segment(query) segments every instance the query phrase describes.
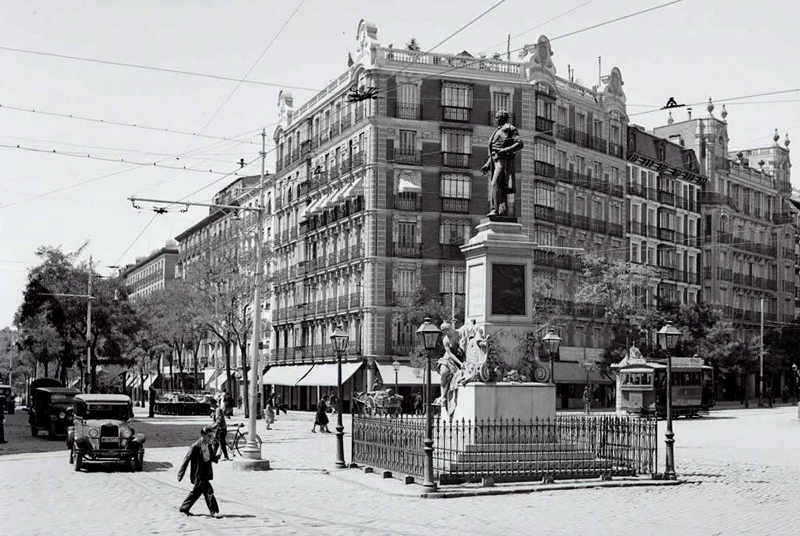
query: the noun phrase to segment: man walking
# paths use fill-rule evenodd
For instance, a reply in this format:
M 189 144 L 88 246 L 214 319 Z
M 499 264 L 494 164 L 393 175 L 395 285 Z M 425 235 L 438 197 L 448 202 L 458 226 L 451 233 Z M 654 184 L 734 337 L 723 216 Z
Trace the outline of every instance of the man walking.
M 224 410 L 219 406 L 214 398 L 209 398 L 209 403 L 212 411 L 211 415 L 213 422 L 212 428 L 215 433 L 216 439 L 219 443 L 222 452 L 226 461 L 230 461 L 230 458 L 228 454 L 226 441 L 227 429 L 226 419 Z
M 214 444 L 215 431 L 210 427 L 204 427 L 201 431 L 201 437 L 190 448 L 179 469 L 177 477 L 179 482 L 183 479 L 186 469 L 190 464 L 190 480 L 194 487 L 181 505 L 179 511 L 187 515 L 191 515 L 190 510 L 199 497 L 203 495 L 210 513 L 212 517 L 217 517 L 219 513 L 219 508 L 210 482 L 213 478 L 213 472 L 212 463 L 217 463 L 219 459 Z
M 592 393 L 589 385 L 586 385 L 584 389 L 582 399 L 583 397 L 584 411 L 588 415 L 591 411 Z

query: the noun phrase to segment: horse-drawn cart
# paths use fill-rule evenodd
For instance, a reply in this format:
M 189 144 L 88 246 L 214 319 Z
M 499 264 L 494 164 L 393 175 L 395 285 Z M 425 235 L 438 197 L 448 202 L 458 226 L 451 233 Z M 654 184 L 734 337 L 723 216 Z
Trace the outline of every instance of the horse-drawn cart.
M 393 394 L 391 389 L 377 391 L 361 392 L 356 393 L 354 400 L 356 413 L 367 416 L 380 415 L 397 415 L 402 413 L 402 403 L 403 397 L 400 395 Z

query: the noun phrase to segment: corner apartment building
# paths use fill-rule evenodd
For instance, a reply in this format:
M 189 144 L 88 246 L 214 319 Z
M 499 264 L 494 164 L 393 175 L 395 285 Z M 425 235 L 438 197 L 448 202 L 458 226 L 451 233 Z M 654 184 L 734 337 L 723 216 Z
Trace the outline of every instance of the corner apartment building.
M 641 127 L 631 125 L 628 129 L 627 153 L 628 167 L 627 187 L 630 219 L 628 223 L 627 234 L 630 244 L 630 261 L 657 267 L 659 278 L 651 280 L 640 295 L 642 307 L 648 309 L 662 302 L 697 303 L 701 298 L 701 214 L 698 200 L 707 180 L 701 173 L 699 162 L 694 151 L 644 131 Z
M 526 61 L 518 62 L 406 50 L 380 46 L 375 25 L 364 21 L 359 24 L 353 66 L 307 103 L 295 109 L 292 96 L 284 91 L 279 98 L 280 122 L 273 137 L 278 148 L 274 192 L 273 230 L 275 235 L 272 321 L 275 336 L 265 383 L 282 386 L 285 401 L 298 408 L 313 407 L 320 388 L 335 386 L 335 356 L 328 337 L 340 322 L 351 336 L 347 356 L 345 406 L 353 390 L 371 386 L 378 373 L 386 384 L 393 383 L 392 361 L 399 360 L 405 393 L 422 382 L 412 374 L 406 358 L 414 343 L 415 326 L 401 322 L 397 312 L 420 289 L 446 300 L 463 299 L 465 263 L 460 248 L 487 210 L 488 178 L 480 174 L 497 111 L 506 109 L 526 144 L 517 160 L 517 190 L 514 210 L 525 231 L 541 245 L 536 252 L 537 268 L 553 279 L 562 299 L 571 300 L 580 263 L 555 248 L 581 248 L 626 258 L 625 141 L 627 122 L 621 74 L 615 67 L 600 87 L 590 89 L 556 76 L 549 42 L 543 36 L 535 46 L 526 47 Z M 587 374 L 577 361 L 599 357 L 605 338 L 600 309 L 573 306 L 562 327 L 562 380 L 580 383 Z M 590 379 L 602 381 L 593 371 Z
M 138 298 L 147 296 L 168 286 L 175 277 L 175 269 L 178 258 L 178 249 L 176 244 L 171 241 L 163 247 L 142 258 L 138 258 L 134 264 L 125 267 L 122 274 L 128 293 L 129 299 L 134 300 Z
M 765 324 L 770 328 L 791 321 L 795 315 L 795 268 L 796 210 L 791 203 L 790 160 L 788 147 L 779 147 L 777 135 L 773 145 L 733 153 L 729 148 L 727 113 L 724 107 L 719 118 L 713 115 L 715 105 L 709 100 L 706 117 L 689 117 L 683 121 L 670 120 L 668 124 L 654 129 L 654 134 L 694 150 L 698 156 L 701 172 L 709 178 L 699 199 L 703 218 L 703 300 L 721 307 L 725 318 L 733 322 L 741 336 L 756 336 L 759 331 L 761 304 L 763 299 Z

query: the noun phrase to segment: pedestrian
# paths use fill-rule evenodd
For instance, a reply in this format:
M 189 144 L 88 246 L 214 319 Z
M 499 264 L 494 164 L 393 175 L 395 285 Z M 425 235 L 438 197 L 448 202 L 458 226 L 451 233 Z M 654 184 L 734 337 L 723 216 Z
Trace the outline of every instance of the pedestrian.
M 226 461 L 230 461 L 227 449 L 226 437 L 227 433 L 227 424 L 224 410 L 219 406 L 214 398 L 209 398 L 208 402 L 209 402 L 211 409 L 211 416 L 213 423 L 211 427 L 215 433 L 215 438 L 219 445 Z
M 201 436 L 196 442 L 192 444 L 178 471 L 177 478 L 179 482 L 183 479 L 186 469 L 190 464 L 190 481 L 193 485 L 192 490 L 180 506 L 179 511 L 188 516 L 192 515 L 190 510 L 199 497 L 203 495 L 210 513 L 212 517 L 219 517 L 219 507 L 210 481 L 213 479 L 213 468 L 212 463 L 218 463 L 219 457 L 214 446 L 215 430 L 211 427 L 204 427 L 201 431 Z
M 4 422 L 5 416 L 6 400 L 4 396 L 0 396 L 0 444 L 7 443 L 4 436 Z
M 279 415 L 282 410 L 285 414 L 287 414 L 288 405 L 284 403 L 283 402 L 282 395 L 274 395 L 275 397 L 275 403 L 274 405 L 276 409 L 277 414 Z
M 265 413 L 266 429 L 271 431 L 271 426 L 275 420 L 275 410 L 274 412 L 272 397 L 267 402 L 266 408 L 265 409 Z
M 233 397 L 227 390 L 223 389 L 223 407 L 226 417 L 232 417 L 234 405 L 234 401 Z
M 584 411 L 588 415 L 591 411 L 591 400 L 592 396 L 590 386 L 586 385 L 584 389 L 582 399 L 583 399 Z
M 419 415 L 423 414 L 423 399 L 422 395 L 419 391 L 415 393 L 413 400 L 413 404 L 414 414 Z
M 774 396 L 772 387 L 771 386 L 766 389 L 768 402 L 769 404 L 769 408 L 773 408 L 774 400 Z
M 312 433 L 316 433 L 316 427 L 319 426 L 321 432 L 326 433 L 330 433 L 327 426 L 329 421 L 326 411 L 327 401 L 327 396 L 323 396 L 318 403 L 315 417 L 315 421 L 312 429 Z
M 784 404 L 788 403 L 789 399 L 789 390 L 787 385 L 784 385 L 782 389 L 781 395 L 781 399 Z
M 338 405 L 337 404 L 338 399 L 337 399 L 336 395 L 332 394 L 328 396 L 328 404 L 329 412 L 332 413 L 336 413 Z

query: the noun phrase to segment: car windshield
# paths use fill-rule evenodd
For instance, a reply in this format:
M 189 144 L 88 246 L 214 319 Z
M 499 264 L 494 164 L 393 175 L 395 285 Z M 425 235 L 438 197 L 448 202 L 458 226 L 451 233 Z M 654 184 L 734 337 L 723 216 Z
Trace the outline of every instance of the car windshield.
M 51 393 L 50 400 L 50 404 L 71 404 L 75 395 L 73 394 Z
M 86 408 L 85 419 L 101 419 L 124 420 L 128 420 L 129 412 L 127 404 L 89 404 Z

